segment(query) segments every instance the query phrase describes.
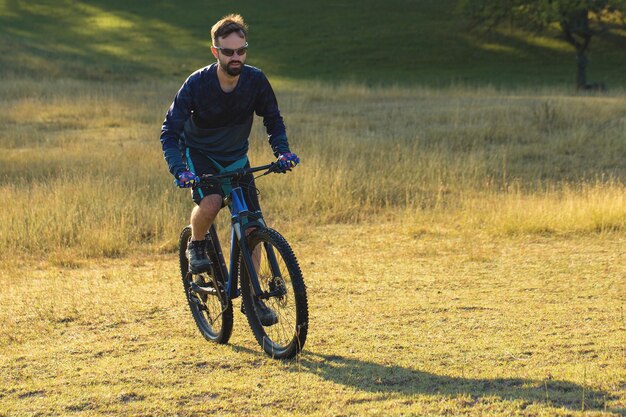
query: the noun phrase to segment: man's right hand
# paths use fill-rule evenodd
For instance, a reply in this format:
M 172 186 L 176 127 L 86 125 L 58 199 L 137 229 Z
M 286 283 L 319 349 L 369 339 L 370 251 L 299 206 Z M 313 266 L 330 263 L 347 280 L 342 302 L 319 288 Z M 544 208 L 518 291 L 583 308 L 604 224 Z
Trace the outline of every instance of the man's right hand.
M 199 177 L 194 173 L 186 170 L 178 173 L 176 176 L 175 184 L 180 188 L 188 188 L 192 187 L 199 181 Z

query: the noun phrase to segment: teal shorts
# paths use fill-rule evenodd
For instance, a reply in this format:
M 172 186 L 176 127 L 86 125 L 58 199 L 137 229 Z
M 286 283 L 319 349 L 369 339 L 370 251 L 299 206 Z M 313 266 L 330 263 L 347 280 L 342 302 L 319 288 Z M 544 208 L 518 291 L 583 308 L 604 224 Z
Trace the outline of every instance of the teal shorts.
M 187 148 L 185 151 L 186 162 L 189 170 L 200 176 L 207 174 L 211 174 L 216 175 L 221 173 L 212 160 L 200 152 L 192 148 Z M 244 198 L 249 210 L 253 212 L 260 211 L 260 207 L 258 197 L 258 189 L 256 188 L 253 174 L 247 174 L 238 180 L 234 180 L 230 183 L 233 188 L 237 187 L 241 187 L 243 192 Z M 225 195 L 220 181 L 216 181 L 205 184 L 201 187 L 192 188 L 192 198 L 196 204 L 200 204 L 200 201 L 208 195 L 217 194 L 223 198 Z M 214 160 L 222 166 L 227 166 L 233 162 Z M 245 166 L 247 168 L 250 166 L 248 161 Z

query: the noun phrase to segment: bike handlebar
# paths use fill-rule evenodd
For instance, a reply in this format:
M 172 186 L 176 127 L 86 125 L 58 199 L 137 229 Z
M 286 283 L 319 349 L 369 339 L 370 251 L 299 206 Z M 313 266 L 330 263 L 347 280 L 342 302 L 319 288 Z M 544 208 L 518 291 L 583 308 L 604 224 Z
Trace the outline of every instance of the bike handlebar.
M 261 175 L 266 175 L 270 173 L 283 173 L 287 170 L 281 169 L 277 162 L 272 162 L 272 163 L 265 165 L 255 167 L 243 168 L 238 168 L 238 169 L 220 174 L 204 174 L 200 176 L 200 181 L 196 185 L 196 187 L 202 183 L 213 179 L 230 178 L 239 178 L 251 173 L 262 171 L 267 171 Z

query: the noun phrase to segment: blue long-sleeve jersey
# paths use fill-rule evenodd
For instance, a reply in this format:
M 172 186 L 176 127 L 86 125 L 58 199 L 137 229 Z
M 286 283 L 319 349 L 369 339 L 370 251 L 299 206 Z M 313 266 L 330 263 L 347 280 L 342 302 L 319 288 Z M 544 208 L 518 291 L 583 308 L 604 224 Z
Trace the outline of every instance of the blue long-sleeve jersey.
M 186 168 L 181 155 L 179 141 L 183 141 L 184 146 L 194 148 L 212 158 L 223 161 L 233 161 L 244 157 L 248 150 L 248 141 L 254 113 L 263 118 L 271 148 L 276 156 L 289 151 L 289 147 L 284 123 L 280 113 L 275 95 L 268 80 L 260 70 L 252 66 L 244 65 L 236 87 L 232 92 L 226 93 L 221 89 L 217 75 L 217 64 L 212 64 L 191 74 L 181 87 L 167 113 L 163 124 L 160 138 L 164 155 L 171 173 L 175 175 Z

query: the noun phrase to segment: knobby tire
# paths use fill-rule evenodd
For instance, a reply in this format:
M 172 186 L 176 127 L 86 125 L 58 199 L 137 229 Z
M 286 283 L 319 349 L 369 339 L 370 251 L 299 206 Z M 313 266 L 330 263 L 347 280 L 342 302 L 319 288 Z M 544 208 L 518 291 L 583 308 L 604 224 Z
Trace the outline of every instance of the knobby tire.
M 186 254 L 187 247 L 191 236 L 191 229 L 189 226 L 184 228 L 181 234 L 179 244 L 179 257 L 180 269 L 183 286 L 189 307 L 195 322 L 199 330 L 205 339 L 221 344 L 227 343 L 232 333 L 233 325 L 233 310 L 232 303 L 228 301 L 227 309 L 223 309 L 217 295 L 200 295 L 191 290 L 191 285 L 190 280 L 201 286 L 213 286 L 211 277 L 209 275 L 215 276 L 218 283 L 224 289 L 224 280 L 219 271 L 217 257 L 215 253 L 208 254 L 211 261 L 216 267 L 211 269 L 211 273 L 205 273 L 194 275 L 189 270 L 189 263 Z M 206 239 L 210 239 L 208 234 Z M 227 294 L 223 295 L 227 298 Z
M 292 358 L 300 352 L 306 340 L 308 328 L 308 304 L 306 290 L 301 271 L 294 253 L 286 240 L 276 231 L 270 228 L 258 228 L 247 237 L 247 244 L 251 254 L 255 247 L 261 248 L 261 260 L 259 270 L 259 283 L 263 291 L 270 291 L 283 284 L 285 295 L 278 297 L 272 297 L 262 301 L 277 314 L 278 323 L 264 327 L 255 313 L 253 290 L 242 255 L 239 252 L 237 270 L 240 279 L 242 299 L 248 321 L 257 341 L 268 355 L 277 359 L 287 359 Z M 271 269 L 265 249 L 266 245 L 273 249 L 280 271 L 278 278 Z

